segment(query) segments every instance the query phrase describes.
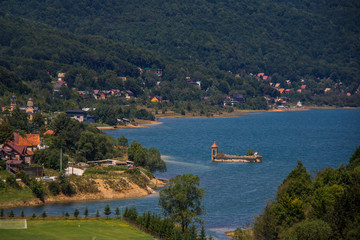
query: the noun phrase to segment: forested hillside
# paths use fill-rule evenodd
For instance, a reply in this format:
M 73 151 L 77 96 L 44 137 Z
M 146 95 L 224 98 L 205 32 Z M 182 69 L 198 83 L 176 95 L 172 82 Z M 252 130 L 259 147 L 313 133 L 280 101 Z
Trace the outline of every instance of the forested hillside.
M 313 178 L 299 160 L 297 167 L 293 169 L 278 188 L 274 201 L 269 202 L 261 215 L 255 219 L 254 230 L 255 239 L 262 239 L 266 240 L 277 239 L 319 239 L 323 240 L 332 239 L 359 239 L 360 235 L 360 209 L 359 205 L 360 197 L 360 147 L 358 147 L 351 157 L 348 166 L 341 165 L 339 168 L 335 169 L 329 167 L 324 170 L 319 171 Z
M 156 0 L 144 1 L 135 0 L 127 1 L 105 0 L 98 1 L 46 0 L 32 0 L 26 1 L 13 0 L 1 2 L 0 6 L 3 11 L 49 24 L 55 27 L 76 33 L 98 35 L 132 44 L 139 47 L 153 50 L 161 54 L 188 61 L 201 63 L 208 67 L 231 71 L 235 73 L 243 71 L 256 73 L 263 72 L 278 79 L 298 80 L 302 77 L 325 78 L 329 77 L 349 85 L 353 82 L 358 82 L 360 49 L 358 40 L 360 27 L 357 22 L 360 17 L 360 2 L 355 0 L 340 1 L 332 0 L 325 1 L 295 0 L 290 1 L 250 0 L 235 1 L 221 0 L 173 1 Z

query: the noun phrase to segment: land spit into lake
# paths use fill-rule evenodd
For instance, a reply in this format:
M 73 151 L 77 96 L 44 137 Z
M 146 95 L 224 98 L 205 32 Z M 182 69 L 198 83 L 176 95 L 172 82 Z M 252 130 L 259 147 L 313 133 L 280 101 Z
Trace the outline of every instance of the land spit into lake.
M 231 112 L 217 112 L 207 116 L 198 112 L 189 112 L 184 115 L 173 111 L 168 111 L 163 114 L 155 114 L 155 118 L 158 119 L 154 121 L 137 119 L 136 122 L 131 122 L 127 124 L 112 126 L 96 126 L 100 130 L 111 130 L 131 128 L 148 128 L 153 125 L 162 124 L 157 120 L 164 118 L 185 118 L 183 119 L 190 118 L 221 118 L 236 117 L 240 115 L 245 115 L 254 113 L 271 112 L 275 112 L 298 111 L 304 111 L 318 108 L 307 108 L 303 107 L 303 108 L 276 109 L 264 110 L 245 110 L 235 109 Z M 330 109 L 328 108 L 321 108 L 324 109 Z
M 98 191 L 91 193 L 87 193 L 81 192 L 68 196 L 61 193 L 56 196 L 49 196 L 45 197 L 43 201 L 35 197 L 26 199 L 0 202 L 0 208 L 6 209 L 13 208 L 35 206 L 39 206 L 59 203 L 78 202 L 109 200 L 136 198 L 143 197 L 155 193 L 155 189 L 161 188 L 165 186 L 167 181 L 154 178 L 155 179 L 151 179 L 146 187 L 142 187 L 130 181 L 127 181 L 128 184 L 126 188 L 119 191 L 119 189 L 110 187 L 108 182 L 110 181 L 114 184 L 118 184 L 118 179 L 90 179 L 93 185 L 95 185 Z M 26 188 L 26 186 L 22 183 L 19 184 L 23 187 L 21 188 Z

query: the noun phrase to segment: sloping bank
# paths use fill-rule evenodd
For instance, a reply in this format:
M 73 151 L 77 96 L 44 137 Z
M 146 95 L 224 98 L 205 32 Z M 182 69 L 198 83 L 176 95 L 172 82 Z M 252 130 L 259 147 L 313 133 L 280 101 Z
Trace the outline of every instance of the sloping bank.
M 107 177 L 101 176 L 96 178 L 88 177 L 71 176 L 69 179 L 73 192 L 65 194 L 60 187 L 58 195 L 55 190 L 51 190 L 50 186 L 55 184 L 51 182 L 44 182 L 43 185 L 46 193 L 44 194 L 46 195 L 42 201 L 34 195 L 29 193 L 31 192 L 28 186 L 20 182 L 20 189 L 14 189 L 10 187 L 2 190 L 0 194 L 8 194 L 7 199 L 0 202 L 0 208 L 6 209 L 11 208 L 34 206 L 39 206 L 49 204 L 72 202 L 92 201 L 116 199 L 122 199 L 143 197 L 151 194 L 155 192 L 154 190 L 165 186 L 167 182 L 154 178 L 150 179 L 143 176 L 125 175 L 120 176 L 113 176 Z

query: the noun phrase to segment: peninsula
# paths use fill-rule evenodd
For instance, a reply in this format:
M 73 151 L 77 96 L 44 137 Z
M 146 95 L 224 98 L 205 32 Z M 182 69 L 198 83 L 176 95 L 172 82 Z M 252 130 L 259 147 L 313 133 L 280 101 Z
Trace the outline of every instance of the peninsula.
M 221 152 L 219 154 L 217 145 L 214 140 L 213 146 L 212 144 L 211 149 L 211 161 L 214 162 L 243 162 L 250 163 L 261 162 L 263 157 L 256 152 L 252 155 L 233 155 L 225 154 Z

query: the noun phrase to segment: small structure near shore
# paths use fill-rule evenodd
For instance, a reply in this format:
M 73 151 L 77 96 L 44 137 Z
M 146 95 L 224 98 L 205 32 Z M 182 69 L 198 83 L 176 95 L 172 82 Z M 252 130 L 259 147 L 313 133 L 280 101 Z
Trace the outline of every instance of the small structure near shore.
M 245 155 L 233 155 L 225 154 L 221 152 L 219 153 L 218 151 L 218 147 L 214 140 L 214 144 L 211 147 L 211 161 L 214 162 L 243 162 L 250 163 L 261 162 L 263 157 L 256 152 L 252 155 L 249 156 Z

